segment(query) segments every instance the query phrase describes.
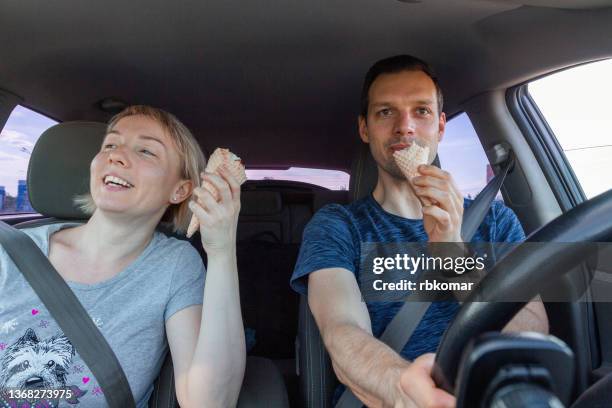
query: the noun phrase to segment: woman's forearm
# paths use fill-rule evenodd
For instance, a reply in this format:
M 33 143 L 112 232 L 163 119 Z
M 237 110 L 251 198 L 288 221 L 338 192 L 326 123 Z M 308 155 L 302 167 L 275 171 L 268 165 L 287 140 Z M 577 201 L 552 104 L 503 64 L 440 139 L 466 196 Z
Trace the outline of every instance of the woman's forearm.
M 244 375 L 246 356 L 245 338 L 241 313 L 235 249 L 208 255 L 208 264 L 200 330 L 194 355 L 188 375 L 188 401 L 196 406 L 217 406 L 221 407 L 234 406 L 237 401 Z

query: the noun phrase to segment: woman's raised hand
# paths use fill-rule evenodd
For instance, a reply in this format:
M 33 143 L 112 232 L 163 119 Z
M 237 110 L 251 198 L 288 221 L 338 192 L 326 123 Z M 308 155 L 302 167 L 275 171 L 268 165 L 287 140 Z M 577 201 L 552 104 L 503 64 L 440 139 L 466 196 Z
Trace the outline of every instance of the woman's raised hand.
M 210 183 L 216 188 L 219 197 L 218 202 L 211 192 L 202 187 L 195 188 L 193 192 L 193 200 L 189 203 L 189 207 L 199 221 L 202 244 L 208 256 L 218 253 L 235 252 L 237 223 L 240 210 L 240 185 L 223 164 L 217 170 L 217 174 L 201 172 L 202 180 Z

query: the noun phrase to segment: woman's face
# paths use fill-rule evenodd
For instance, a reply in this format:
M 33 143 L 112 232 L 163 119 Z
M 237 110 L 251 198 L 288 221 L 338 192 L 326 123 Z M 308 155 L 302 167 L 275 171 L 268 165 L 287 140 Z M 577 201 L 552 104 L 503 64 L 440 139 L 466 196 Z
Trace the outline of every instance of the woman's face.
M 151 118 L 140 115 L 121 118 L 106 135 L 100 151 L 92 161 L 90 169 L 90 189 L 94 202 L 99 210 L 137 216 L 161 217 L 169 204 L 180 202 L 189 195 L 191 182 L 180 179 L 180 159 L 174 142 L 163 128 Z

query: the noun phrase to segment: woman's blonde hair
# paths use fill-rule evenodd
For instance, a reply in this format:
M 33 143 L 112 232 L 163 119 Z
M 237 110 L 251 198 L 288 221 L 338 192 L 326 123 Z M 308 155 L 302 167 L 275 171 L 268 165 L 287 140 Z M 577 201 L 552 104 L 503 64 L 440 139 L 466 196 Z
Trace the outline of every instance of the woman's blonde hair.
M 206 159 L 198 143 L 187 127 L 172 114 L 160 109 L 144 105 L 134 105 L 126 108 L 111 118 L 107 126 L 107 133 L 122 119 L 129 116 L 141 115 L 153 119 L 164 129 L 176 144 L 180 162 L 180 175 L 181 179 L 191 180 L 194 188 L 200 185 L 200 173 L 206 168 Z M 192 214 L 188 207 L 189 198 L 180 203 L 169 206 L 161 221 L 170 222 L 174 232 L 183 233 L 187 230 Z M 96 206 L 90 193 L 75 196 L 74 203 L 84 212 L 90 216 L 96 210 Z

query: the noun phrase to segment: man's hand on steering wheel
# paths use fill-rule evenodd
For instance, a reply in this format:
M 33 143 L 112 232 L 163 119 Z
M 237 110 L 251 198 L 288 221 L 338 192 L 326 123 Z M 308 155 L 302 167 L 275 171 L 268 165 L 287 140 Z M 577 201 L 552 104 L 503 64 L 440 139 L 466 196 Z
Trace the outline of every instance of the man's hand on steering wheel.
M 437 387 L 431 376 L 431 371 L 433 366 L 435 355 L 430 353 L 421 356 L 416 359 L 405 369 L 400 373 L 398 388 L 398 395 L 395 399 L 395 403 L 394 408 L 451 408 L 456 406 L 456 398 L 443 390 Z

